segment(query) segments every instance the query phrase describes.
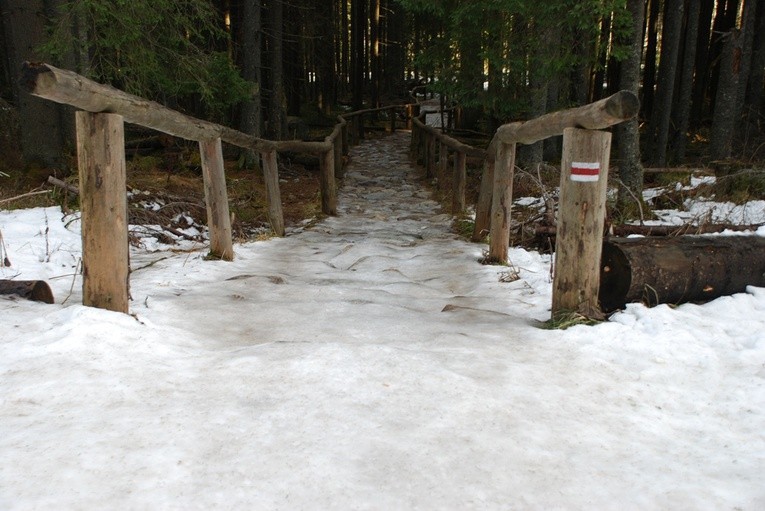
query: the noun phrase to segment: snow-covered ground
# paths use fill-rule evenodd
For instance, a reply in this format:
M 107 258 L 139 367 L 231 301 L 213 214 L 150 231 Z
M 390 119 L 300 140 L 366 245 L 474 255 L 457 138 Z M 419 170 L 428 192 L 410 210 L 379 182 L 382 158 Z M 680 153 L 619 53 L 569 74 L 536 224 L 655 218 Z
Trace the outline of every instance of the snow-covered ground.
M 81 306 L 79 223 L 55 208 L 0 212 L 0 227 L 11 266 L 1 270 L 2 278 L 47 279 L 58 301 L 50 306 L 0 295 L 0 509 L 318 509 L 472 509 L 765 510 L 765 289 L 755 288 L 702 305 L 644 307 L 635 303 L 603 324 L 552 331 L 538 328 L 550 316 L 550 258 L 520 249 L 511 249 L 512 268 L 482 266 L 477 262 L 484 247 L 459 240 L 448 231 L 450 221 L 411 179 L 402 140 L 387 139 L 354 148 L 353 162 L 371 158 L 375 165 L 352 164 L 339 198 L 340 215 L 278 239 L 237 245 L 234 263 L 204 261 L 204 247 L 186 251 L 131 249 L 131 316 Z M 511 272 L 518 271 L 521 279 L 504 283 Z

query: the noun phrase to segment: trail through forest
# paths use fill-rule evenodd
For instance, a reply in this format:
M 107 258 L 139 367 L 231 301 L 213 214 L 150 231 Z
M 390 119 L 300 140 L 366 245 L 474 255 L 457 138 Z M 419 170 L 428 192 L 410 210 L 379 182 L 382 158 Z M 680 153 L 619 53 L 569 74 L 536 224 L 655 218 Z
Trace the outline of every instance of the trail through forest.
M 510 250 L 511 267 L 479 265 L 483 247 L 457 238 L 406 158 L 407 134 L 401 133 L 352 148 L 348 173 L 339 194 L 339 215 L 293 230 L 287 237 L 235 245 L 235 261 L 204 261 L 205 248 L 178 252 L 177 247 L 131 248 L 131 316 L 83 306 L 77 267 L 81 251 L 79 225 L 54 208 L 0 212 L 0 226 L 13 267 L 0 269 L 2 275 L 49 280 L 58 301 L 53 306 L 1 296 L 0 374 L 3 392 L 0 402 L 0 509 L 380 509 L 727 509 L 758 510 L 764 508 L 765 424 L 765 290 L 756 288 L 703 305 L 645 307 L 634 303 L 602 324 L 549 331 L 537 327 L 550 316 L 550 258 L 518 248 Z

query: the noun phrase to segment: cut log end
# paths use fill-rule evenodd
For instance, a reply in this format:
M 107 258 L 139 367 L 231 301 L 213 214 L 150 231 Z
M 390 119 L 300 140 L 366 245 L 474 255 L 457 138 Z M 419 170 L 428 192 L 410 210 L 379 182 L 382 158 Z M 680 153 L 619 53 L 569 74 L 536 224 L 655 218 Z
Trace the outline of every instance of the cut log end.
M 604 244 L 601 261 L 599 300 L 602 310 L 609 312 L 622 308 L 628 303 L 641 302 L 649 306 L 664 303 L 704 302 L 721 296 L 744 292 L 747 286 L 765 287 L 765 238 L 754 236 L 717 236 L 713 237 L 681 236 L 658 238 L 613 238 Z
M 622 90 L 610 97 L 607 102 L 605 108 L 608 114 L 618 119 L 627 120 L 633 118 L 638 114 L 640 106 L 640 102 L 636 94 L 630 91 Z
M 32 93 L 36 90 L 40 76 L 46 73 L 51 73 L 51 71 L 45 63 L 25 61 L 22 65 L 22 67 L 19 79 L 19 84 L 21 88 L 27 92 Z
M 45 281 L 35 280 L 27 281 L 5 280 L 0 280 L 0 294 L 11 295 L 16 295 L 29 300 L 42 302 L 53 305 L 54 301 L 52 291 L 49 286 Z

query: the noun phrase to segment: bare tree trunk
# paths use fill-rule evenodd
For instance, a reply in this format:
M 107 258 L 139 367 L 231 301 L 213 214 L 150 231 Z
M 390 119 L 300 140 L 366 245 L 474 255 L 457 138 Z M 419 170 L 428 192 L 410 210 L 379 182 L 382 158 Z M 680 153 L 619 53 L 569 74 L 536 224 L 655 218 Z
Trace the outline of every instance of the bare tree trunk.
M 660 10 L 660 0 L 648 0 L 647 14 L 648 18 L 647 23 L 647 41 L 645 61 L 645 68 L 643 76 L 643 92 L 641 104 L 641 109 L 643 117 L 649 119 L 652 115 L 655 93 L 656 77 L 657 44 L 658 38 L 657 33 L 658 29 L 657 27 Z
M 693 88 L 691 114 L 691 125 L 697 127 L 701 124 L 706 104 L 706 96 L 708 87 L 709 79 L 708 65 L 709 59 L 712 17 L 714 6 L 714 0 L 700 0 L 700 9 L 699 28 L 696 47 L 697 47 L 695 62 L 696 73 Z
M 261 99 L 262 67 L 262 25 L 261 0 L 243 0 L 242 36 L 242 55 L 241 59 L 242 77 L 251 83 L 251 93 L 249 98 L 241 104 L 240 130 L 257 137 L 261 137 L 262 115 Z M 246 163 L 249 164 L 255 161 L 255 153 L 250 150 L 245 150 Z
M 682 68 L 680 80 L 679 94 L 677 99 L 674 103 L 677 108 L 676 112 L 673 116 L 676 129 L 673 139 L 674 160 L 679 162 L 685 159 L 691 110 L 691 99 L 693 88 L 694 65 L 696 61 L 696 46 L 698 39 L 698 33 L 700 10 L 700 5 L 698 1 L 691 1 L 688 5 L 687 21 L 682 61 Z
M 756 0 L 746 0 L 744 5 L 741 26 L 743 41 L 741 68 L 741 72 L 739 82 L 739 88 L 735 110 L 737 114 L 736 134 L 737 138 L 744 134 L 745 128 L 744 113 L 747 89 L 750 74 L 752 70 L 753 58 L 753 49 L 754 43 L 757 11 L 765 9 L 762 5 L 758 10 Z
M 317 61 L 319 87 L 318 108 L 325 115 L 330 115 L 332 105 L 336 102 L 334 57 L 335 55 L 335 42 L 334 35 L 330 32 L 323 30 L 319 27 L 315 44 L 315 50 Z M 333 13 L 332 5 L 334 4 L 334 0 L 322 0 L 325 6 L 324 10 L 328 13 Z M 326 14 L 332 18 L 324 18 L 328 25 L 333 25 L 335 16 L 331 14 Z M 316 16 L 321 16 L 317 12 Z
M 655 166 L 661 167 L 666 165 L 666 160 L 672 102 L 675 85 L 675 81 L 682 30 L 682 21 L 684 6 L 683 0 L 666 0 L 666 6 L 662 31 L 662 43 L 656 97 L 657 101 L 651 117 L 649 134 L 656 139 L 649 139 L 649 141 L 656 140 L 650 145 L 652 149 L 651 160 Z
M 283 41 L 284 7 L 283 0 L 275 0 L 271 5 L 270 13 L 271 17 L 271 57 L 270 61 L 271 69 L 271 88 L 269 126 L 268 131 L 272 137 L 280 140 L 284 138 L 287 132 L 286 95 L 284 79 L 284 50 Z
M 371 108 L 376 108 L 380 106 L 381 71 L 381 48 L 380 33 L 381 29 L 380 20 L 380 0 L 370 0 L 370 39 L 371 79 Z
M 36 97 L 31 96 L 19 88 L 18 80 L 21 63 L 25 60 L 40 60 L 40 56 L 36 53 L 36 48 L 43 43 L 46 32 L 45 19 L 46 6 L 43 0 L 3 0 L 0 4 L 4 29 L 6 51 L 8 55 L 14 101 L 18 109 L 21 123 L 21 147 L 26 164 L 35 164 L 47 167 L 61 167 L 66 165 L 63 153 L 67 134 L 61 123 L 60 113 L 63 107 Z
M 365 49 L 366 16 L 365 9 L 366 0 L 353 0 L 351 4 L 351 76 L 352 108 L 360 111 L 363 107 L 363 97 L 365 85 L 364 72 L 366 56 Z
M 757 11 L 757 16 L 755 34 L 753 46 L 751 70 L 744 102 L 745 109 L 744 113 L 744 120 L 745 128 L 743 131 L 743 135 L 746 141 L 758 128 L 757 124 L 763 104 L 763 83 L 765 79 L 765 6 L 760 5 Z
M 618 148 L 619 172 L 619 184 L 617 200 L 617 209 L 623 217 L 634 217 L 634 212 L 639 211 L 638 204 L 642 199 L 643 179 L 643 168 L 641 162 L 639 120 L 634 118 L 617 125 L 616 129 Z M 630 50 L 626 59 L 622 62 L 620 77 L 620 89 L 631 91 L 637 95 L 640 83 L 640 70 L 643 44 L 644 0 L 627 0 L 627 8 L 630 13 L 632 22 L 631 27 L 632 31 L 629 43 Z
M 732 150 L 733 134 L 738 116 L 736 110 L 737 99 L 739 88 L 743 39 L 739 30 L 734 28 L 727 34 L 720 69 L 720 79 L 718 84 L 711 132 L 710 149 L 712 160 L 723 160 L 729 158 Z M 715 172 L 726 176 L 727 172 L 726 167 L 720 167 Z

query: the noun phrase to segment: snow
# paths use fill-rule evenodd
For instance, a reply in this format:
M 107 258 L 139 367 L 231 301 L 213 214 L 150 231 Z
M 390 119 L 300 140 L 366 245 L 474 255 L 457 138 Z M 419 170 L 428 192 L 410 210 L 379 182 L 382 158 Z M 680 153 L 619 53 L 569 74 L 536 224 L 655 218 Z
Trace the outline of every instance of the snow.
M 3 334 L 0 340 L 0 509 L 646 509 L 765 509 L 765 289 L 750 287 L 747 292 L 699 305 L 645 307 L 634 303 L 605 323 L 559 330 L 541 330 L 551 302 L 550 258 L 520 249 L 510 249 L 512 268 L 479 265 L 483 246 L 459 240 L 449 231 L 450 220 L 415 182 L 403 153 L 406 143 L 395 138 L 354 147 L 346 183 L 339 193 L 340 215 L 293 231 L 286 237 L 237 245 L 235 262 L 204 261 L 205 247 L 187 244 L 173 250 L 152 242 L 131 250 L 131 314 L 125 315 L 81 306 L 79 221 L 55 208 L 0 212 L 0 227 L 11 266 L 0 271 L 2 278 L 47 279 L 58 302 L 52 306 L 0 295 Z M 518 271 L 520 280 L 501 283 L 503 272 Z

